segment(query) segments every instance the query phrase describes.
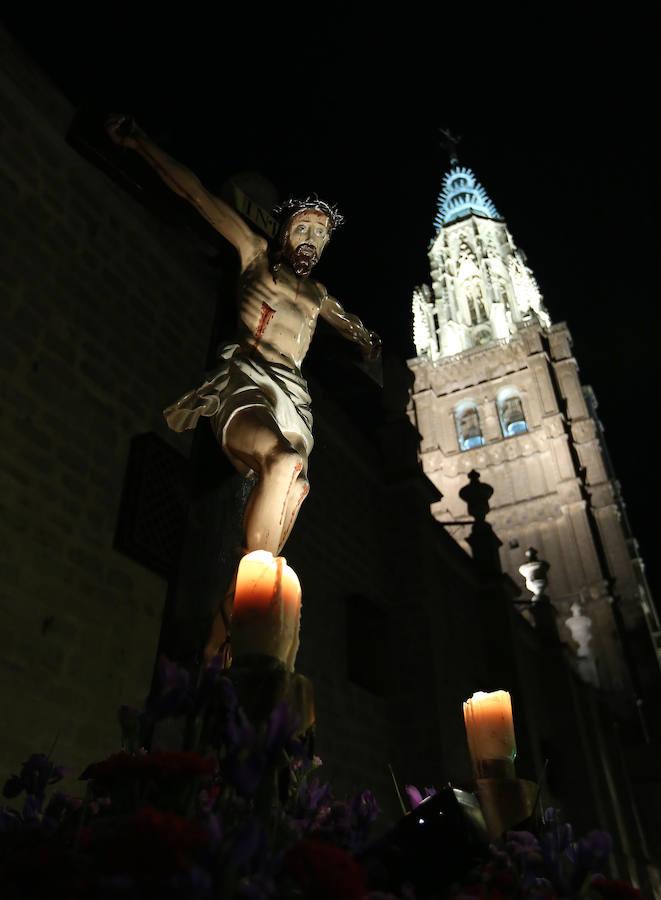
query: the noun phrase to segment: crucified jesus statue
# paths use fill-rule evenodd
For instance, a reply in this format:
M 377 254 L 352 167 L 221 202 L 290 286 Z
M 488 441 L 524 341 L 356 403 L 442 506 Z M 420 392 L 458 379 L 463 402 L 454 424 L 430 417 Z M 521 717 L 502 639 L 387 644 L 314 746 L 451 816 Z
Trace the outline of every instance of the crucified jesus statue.
M 346 338 L 358 344 L 368 360 L 380 354 L 381 341 L 309 275 L 342 218 L 336 210 L 320 200 L 289 201 L 279 208 L 280 232 L 273 246 L 255 232 L 229 204 L 208 191 L 194 174 L 159 148 L 127 116 L 114 116 L 107 122 L 107 131 L 116 144 L 136 150 L 175 193 L 189 201 L 208 222 L 235 247 L 240 257 L 239 324 L 235 339 L 219 348 L 218 366 L 203 384 L 163 411 L 170 429 L 181 431 L 195 427 L 200 416 L 209 417 L 219 443 L 236 469 L 243 475 L 255 474 L 256 482 L 246 508 L 244 520 L 244 551 L 266 550 L 277 556 L 282 550 L 309 489 L 306 464 L 313 444 L 310 396 L 300 370 L 320 316 Z

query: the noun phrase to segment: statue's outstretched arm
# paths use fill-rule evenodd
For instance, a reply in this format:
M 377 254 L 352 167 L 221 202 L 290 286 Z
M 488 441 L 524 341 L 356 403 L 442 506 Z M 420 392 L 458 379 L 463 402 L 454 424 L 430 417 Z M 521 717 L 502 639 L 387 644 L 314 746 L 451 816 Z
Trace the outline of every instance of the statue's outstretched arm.
M 362 351 L 367 359 L 376 359 L 381 354 L 381 340 L 376 333 L 367 329 L 358 317 L 347 312 L 342 306 L 338 300 L 328 294 L 323 286 L 319 285 L 323 297 L 320 310 L 321 317 L 340 333 L 344 337 L 360 345 Z
M 110 117 L 106 124 L 106 130 L 114 143 L 136 150 L 176 194 L 189 201 L 212 226 L 236 248 L 240 255 L 242 270 L 246 268 L 259 252 L 266 248 L 266 241 L 254 232 L 241 217 L 226 203 L 206 190 L 197 176 L 158 147 L 135 123 L 130 117 L 118 115 Z

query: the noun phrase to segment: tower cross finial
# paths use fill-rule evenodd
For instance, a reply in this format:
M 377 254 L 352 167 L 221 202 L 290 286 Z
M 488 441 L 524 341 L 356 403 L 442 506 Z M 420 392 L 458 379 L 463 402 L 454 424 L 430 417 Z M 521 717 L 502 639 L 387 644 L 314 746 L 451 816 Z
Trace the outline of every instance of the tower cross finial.
M 450 162 L 453 166 L 458 164 L 458 156 L 457 147 L 462 138 L 457 135 L 453 135 L 449 129 L 440 128 L 439 131 L 441 135 L 441 147 L 447 152 L 450 159 Z

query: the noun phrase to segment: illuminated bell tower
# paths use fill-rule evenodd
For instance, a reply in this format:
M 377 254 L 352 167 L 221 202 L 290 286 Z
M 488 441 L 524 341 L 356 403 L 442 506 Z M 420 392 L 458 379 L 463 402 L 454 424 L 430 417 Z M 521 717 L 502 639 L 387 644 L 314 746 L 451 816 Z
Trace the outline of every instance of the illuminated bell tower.
M 559 613 L 560 635 L 576 654 L 578 670 L 584 678 L 621 695 L 633 687 L 637 698 L 641 692 L 627 655 L 640 661 L 643 683 L 656 678 L 661 654 L 661 634 L 635 541 L 628 529 L 618 485 L 610 470 L 592 390 L 581 384 L 567 324 L 552 324 L 534 277 L 499 212 L 471 170 L 458 165 L 455 156 L 444 179 L 430 248 L 431 286 L 417 287 L 413 294 L 414 339 L 417 356 L 408 363 L 415 377 L 410 414 L 421 436 L 421 460 L 425 473 L 444 496 L 432 508 L 433 514 L 468 551 L 465 505 L 458 494 L 473 469 L 494 489 L 489 520 L 501 542 L 501 567 L 518 585 L 526 548 L 533 547 L 551 564 L 548 593 Z
M 508 341 L 522 328 L 534 321 L 549 327 L 550 321 L 535 281 L 522 253 L 517 249 L 503 220 L 470 169 L 454 166 L 445 177 L 435 222 L 438 230 L 429 252 L 433 290 L 425 286 L 415 290 L 413 299 L 414 335 L 418 355 L 433 362 L 477 347 Z

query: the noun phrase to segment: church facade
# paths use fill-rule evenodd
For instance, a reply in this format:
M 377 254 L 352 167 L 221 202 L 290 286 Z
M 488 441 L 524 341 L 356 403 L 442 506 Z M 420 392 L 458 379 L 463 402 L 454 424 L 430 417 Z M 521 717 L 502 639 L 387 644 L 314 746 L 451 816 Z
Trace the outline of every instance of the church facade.
M 420 455 L 424 472 L 443 496 L 432 507 L 433 514 L 465 548 L 470 528 L 459 492 L 472 469 L 494 488 L 489 519 L 501 542 L 500 554 L 503 571 L 519 582 L 526 549 L 533 546 L 551 565 L 549 592 L 557 611 L 561 636 L 575 651 L 582 678 L 620 697 L 633 693 L 640 702 L 641 684 L 656 680 L 661 654 L 661 632 L 636 545 L 627 522 L 617 482 L 610 467 L 593 391 L 581 382 L 567 324 L 552 322 L 534 277 L 505 222 L 471 170 L 453 163 L 444 180 L 430 249 L 431 285 L 416 288 L 413 295 L 414 338 L 417 356 L 408 362 L 415 379 L 409 413 L 421 436 Z

